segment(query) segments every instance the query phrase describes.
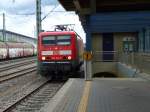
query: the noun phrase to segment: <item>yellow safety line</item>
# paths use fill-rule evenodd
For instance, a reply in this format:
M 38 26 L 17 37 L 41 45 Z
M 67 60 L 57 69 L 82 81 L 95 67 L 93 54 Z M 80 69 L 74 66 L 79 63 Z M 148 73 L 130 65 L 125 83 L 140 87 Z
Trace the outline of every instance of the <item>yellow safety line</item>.
M 89 95 L 91 86 L 91 81 L 86 81 L 86 82 L 82 96 L 80 103 L 78 107 L 78 111 L 76 112 L 86 112 L 86 110 L 87 108 Z

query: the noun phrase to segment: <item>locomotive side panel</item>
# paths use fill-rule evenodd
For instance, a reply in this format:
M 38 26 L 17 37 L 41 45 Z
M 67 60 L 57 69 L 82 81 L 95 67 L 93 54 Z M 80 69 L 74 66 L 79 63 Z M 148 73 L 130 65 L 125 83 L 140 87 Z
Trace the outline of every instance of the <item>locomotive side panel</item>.
M 23 46 L 23 56 L 30 56 L 34 55 L 34 48 L 35 50 L 34 46 L 26 43 L 24 43 Z
M 8 51 L 8 57 L 11 58 L 15 58 L 23 56 L 23 48 L 22 44 L 18 43 L 13 43 L 7 42 L 7 46 L 9 50 Z
M 0 43 L 0 59 L 6 59 L 7 57 L 7 47 L 5 43 L 1 42 Z
M 79 55 L 79 61 L 82 62 L 83 62 L 83 55 L 84 49 L 83 40 L 79 38 L 78 39 L 78 44 L 79 52 L 78 50 L 79 54 L 78 57 Z
M 28 43 L 20 43 L 16 42 L 18 43 L 14 42 L 0 42 L 0 59 L 5 59 L 18 58 L 28 56 L 33 56 L 36 49 L 35 50 L 34 46 Z

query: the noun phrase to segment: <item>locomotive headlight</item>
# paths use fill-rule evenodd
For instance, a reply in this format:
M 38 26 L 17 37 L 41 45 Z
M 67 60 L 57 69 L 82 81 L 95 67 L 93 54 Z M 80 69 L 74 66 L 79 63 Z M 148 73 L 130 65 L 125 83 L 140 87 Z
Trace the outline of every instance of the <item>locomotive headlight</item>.
M 46 58 L 47 57 L 42 57 L 42 60 L 45 60 Z
M 68 56 L 68 60 L 71 60 L 72 57 L 70 56 Z

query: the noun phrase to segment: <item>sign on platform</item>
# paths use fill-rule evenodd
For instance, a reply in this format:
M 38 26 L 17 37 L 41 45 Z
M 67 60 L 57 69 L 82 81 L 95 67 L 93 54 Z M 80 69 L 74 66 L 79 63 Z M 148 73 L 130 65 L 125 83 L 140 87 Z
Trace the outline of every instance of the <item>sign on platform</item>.
M 91 60 L 92 58 L 92 53 L 90 52 L 84 52 L 83 55 L 83 59 L 86 60 Z

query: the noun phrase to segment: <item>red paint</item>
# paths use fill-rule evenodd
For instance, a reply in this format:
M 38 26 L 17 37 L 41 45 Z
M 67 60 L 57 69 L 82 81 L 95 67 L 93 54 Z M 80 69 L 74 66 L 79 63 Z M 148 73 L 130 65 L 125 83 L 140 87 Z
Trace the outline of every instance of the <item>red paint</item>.
M 80 51 L 78 50 L 77 49 L 77 36 L 75 32 L 71 31 L 59 31 L 54 32 L 43 32 L 39 34 L 38 43 L 38 58 L 41 62 L 42 60 L 41 50 L 42 51 L 53 51 L 53 55 L 45 56 L 46 58 L 45 62 L 46 61 L 57 60 L 61 61 L 59 60 L 68 60 L 68 56 L 70 56 L 73 58 L 70 60 L 75 60 L 77 57 L 77 51 Z M 48 36 L 49 35 L 70 35 L 71 37 L 71 44 L 69 46 L 61 45 L 42 45 L 41 43 L 42 39 L 44 36 Z M 60 55 L 59 52 L 61 50 L 71 50 L 72 52 L 72 54 L 70 55 Z M 81 38 L 80 40 L 82 40 Z

